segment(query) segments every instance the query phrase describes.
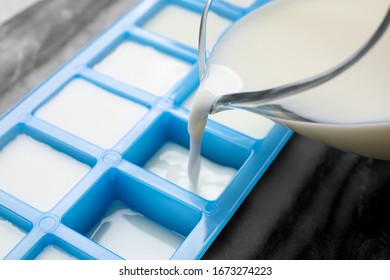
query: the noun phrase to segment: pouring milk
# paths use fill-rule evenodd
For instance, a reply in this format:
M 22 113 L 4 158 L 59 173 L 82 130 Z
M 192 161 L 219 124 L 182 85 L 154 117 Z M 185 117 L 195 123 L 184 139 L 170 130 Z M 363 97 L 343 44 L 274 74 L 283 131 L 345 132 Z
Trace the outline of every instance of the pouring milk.
M 271 88 L 303 79 L 318 74 L 335 66 L 353 53 L 369 39 L 383 18 L 390 4 L 390 0 L 328 0 L 324 1 L 302 0 L 277 0 L 269 3 L 247 15 L 231 27 L 214 49 L 207 63 L 206 70 L 194 99 L 190 114 L 188 129 L 191 137 L 190 147 L 189 174 L 192 184 L 196 186 L 200 165 L 200 145 L 207 118 L 214 101 L 218 96 L 233 93 L 255 91 Z M 357 153 L 361 155 L 381 159 L 390 160 L 390 33 L 388 29 L 374 47 L 359 61 L 345 72 L 324 84 L 296 95 L 273 101 L 268 104 L 265 116 L 303 135 L 340 149 Z M 268 108 L 274 108 L 274 113 Z

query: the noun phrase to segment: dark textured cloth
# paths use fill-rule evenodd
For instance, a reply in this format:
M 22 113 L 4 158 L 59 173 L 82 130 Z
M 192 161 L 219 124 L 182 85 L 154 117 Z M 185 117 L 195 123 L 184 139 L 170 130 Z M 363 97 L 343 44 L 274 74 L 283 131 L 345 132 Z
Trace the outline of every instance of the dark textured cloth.
M 374 160 L 333 149 L 295 134 L 290 140 L 274 162 L 203 257 L 205 259 L 390 259 L 390 162 Z

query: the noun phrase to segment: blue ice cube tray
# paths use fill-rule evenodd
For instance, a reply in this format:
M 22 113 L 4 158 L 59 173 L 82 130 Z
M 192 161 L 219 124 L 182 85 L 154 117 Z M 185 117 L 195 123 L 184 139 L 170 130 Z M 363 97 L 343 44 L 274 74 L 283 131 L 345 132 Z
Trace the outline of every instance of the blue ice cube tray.
M 7 259 L 34 259 L 47 245 L 55 245 L 78 259 L 123 259 L 120 255 L 89 239 L 86 234 L 102 217 L 110 205 L 117 200 L 151 220 L 183 236 L 184 240 L 169 259 L 200 259 L 210 245 L 278 154 L 291 135 L 291 131 L 276 124 L 263 139 L 254 139 L 215 122 L 209 120 L 202 143 L 202 155 L 217 163 L 238 169 L 237 173 L 216 200 L 208 200 L 184 189 L 144 169 L 143 164 L 168 140 L 189 149 L 189 136 L 187 130 L 189 111 L 181 106 L 183 102 L 195 90 L 199 83 L 198 75 L 197 52 L 194 48 L 145 29 L 143 25 L 166 5 L 176 5 L 200 14 L 205 1 L 175 0 L 145 0 L 139 2 L 111 26 L 85 47 L 68 62 L 0 118 L 0 150 L 5 147 L 20 134 L 25 134 L 91 167 L 90 171 L 49 211 L 40 211 L 22 200 L 8 193 L 0 185 L 0 216 L 24 231 L 26 235 L 2 258 Z M 34 113 L 73 79 L 82 79 L 111 93 L 140 104 L 148 108 L 147 114 L 110 149 L 103 149 L 77 136 L 38 118 Z M 93 71 L 93 66 L 109 54 L 121 43 L 128 40 L 154 48 L 158 51 L 191 64 L 190 71 L 161 97 Z M 250 7 L 241 8 L 222 1 L 215 1 L 214 12 L 234 22 L 253 9 L 269 1 L 254 1 Z

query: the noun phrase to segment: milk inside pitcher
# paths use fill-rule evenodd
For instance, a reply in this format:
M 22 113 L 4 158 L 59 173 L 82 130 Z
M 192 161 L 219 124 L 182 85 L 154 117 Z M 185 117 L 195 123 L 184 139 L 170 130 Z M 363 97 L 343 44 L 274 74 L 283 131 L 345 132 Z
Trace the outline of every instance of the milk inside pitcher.
M 201 134 L 205 114 L 235 109 L 246 110 L 260 114 L 305 136 L 343 150 L 378 159 L 390 160 L 390 33 L 388 29 L 390 0 L 317 0 L 274 0 L 258 8 L 234 24 L 224 35 L 209 55 L 190 115 L 189 128 L 190 134 Z M 248 93 L 258 92 L 293 84 L 322 74 L 335 68 L 362 48 L 382 24 L 382 32 L 373 45 L 349 67 L 325 82 L 297 93 L 272 96 L 272 92 L 265 98 L 248 98 Z

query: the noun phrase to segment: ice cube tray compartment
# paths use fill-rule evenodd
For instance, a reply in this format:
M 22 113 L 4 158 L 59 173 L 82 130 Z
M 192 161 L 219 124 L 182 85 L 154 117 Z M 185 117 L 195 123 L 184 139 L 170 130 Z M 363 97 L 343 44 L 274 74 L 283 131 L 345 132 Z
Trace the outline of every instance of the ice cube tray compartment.
M 121 18 L 85 47 L 68 62 L 0 118 L 0 159 L 9 157 L 25 162 L 24 170 L 7 165 L 8 160 L 0 162 L 22 179 L 32 170 L 40 176 L 37 180 L 45 180 L 52 176 L 43 163 L 40 171 L 34 151 L 41 148 L 49 154 L 49 165 L 60 166 L 61 171 L 43 190 L 35 191 L 38 198 L 46 199 L 51 192 L 56 192 L 61 177 L 81 166 L 82 172 L 46 205 L 31 202 L 28 197 L 13 193 L 8 177 L 0 178 L 0 221 L 7 229 L 0 228 L 0 241 L 4 232 L 13 231 L 15 226 L 21 230 L 0 257 L 4 259 L 121 259 L 126 258 L 199 259 L 204 253 L 266 170 L 291 135 L 291 131 L 276 124 L 260 139 L 253 138 L 214 121 L 208 122 L 202 144 L 202 157 L 235 172 L 222 189 L 214 198 L 204 197 L 148 170 L 145 165 L 167 143 L 179 146 L 185 153 L 189 148 L 189 136 L 187 130 L 189 111 L 181 105 L 195 90 L 199 82 L 196 47 L 158 30 L 148 29 L 148 25 L 164 8 L 173 6 L 200 17 L 204 1 L 175 0 L 141 0 Z M 259 0 L 242 7 L 223 1 L 215 1 L 214 12 L 227 22 L 234 22 L 250 10 L 267 2 Z M 138 76 L 139 81 L 109 73 L 110 67 L 117 68 L 130 65 L 131 78 Z M 149 86 L 163 75 L 169 82 L 160 89 Z M 113 56 L 128 56 L 133 63 L 124 63 Z M 147 244 L 159 246 L 161 254 L 154 254 Z M 20 142 L 28 146 L 24 149 L 8 149 Z M 129 238 L 121 236 L 121 227 L 129 233 Z M 71 163 L 62 169 L 60 163 L 64 160 Z M 115 244 L 111 240 L 122 240 L 123 247 Z M 21 186 L 27 189 L 31 186 L 23 182 Z M 117 129 L 111 136 L 111 128 Z M 151 55 L 143 56 L 144 51 Z

